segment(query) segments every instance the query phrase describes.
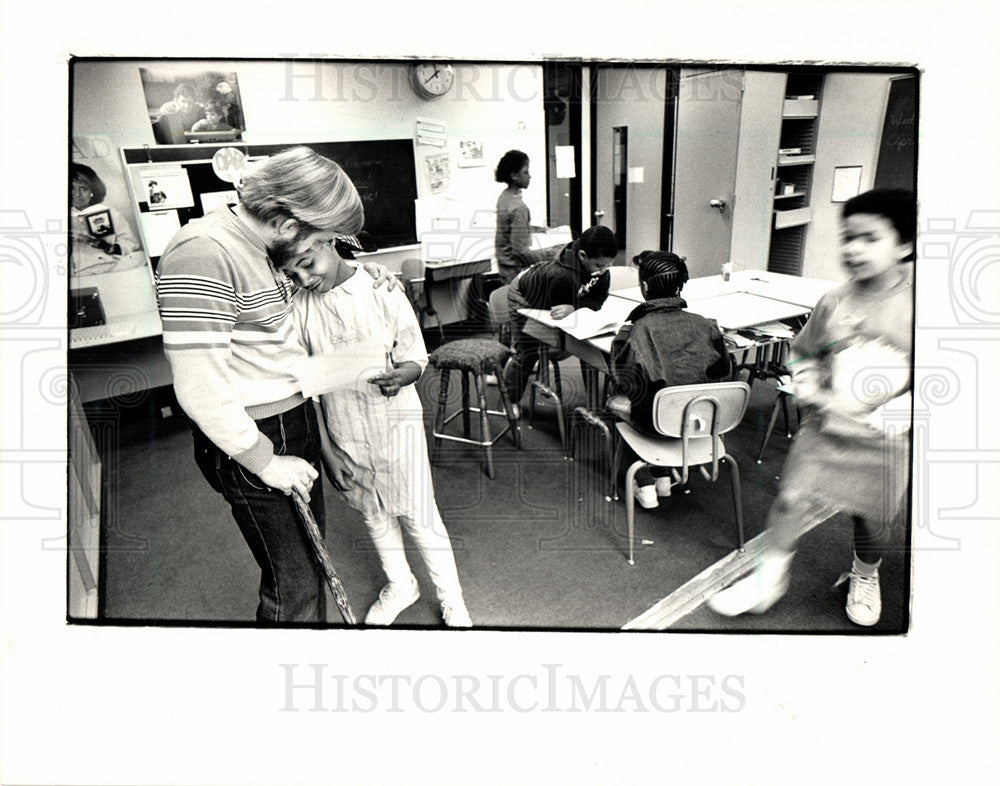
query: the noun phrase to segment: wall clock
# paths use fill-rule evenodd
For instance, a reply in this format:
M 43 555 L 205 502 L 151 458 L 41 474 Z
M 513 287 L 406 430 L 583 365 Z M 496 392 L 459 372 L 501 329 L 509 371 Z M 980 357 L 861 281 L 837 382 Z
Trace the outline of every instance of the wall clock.
M 454 81 L 454 71 L 452 65 L 436 62 L 423 62 L 411 66 L 409 73 L 411 86 L 418 97 L 425 99 L 431 99 L 438 98 L 444 95 L 452 88 Z

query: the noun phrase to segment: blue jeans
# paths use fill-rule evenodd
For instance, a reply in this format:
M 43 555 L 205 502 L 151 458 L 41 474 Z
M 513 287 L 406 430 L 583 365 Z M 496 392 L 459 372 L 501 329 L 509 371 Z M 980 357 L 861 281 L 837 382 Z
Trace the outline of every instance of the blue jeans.
M 264 624 L 326 621 L 324 578 L 291 497 L 268 487 L 255 475 L 222 452 L 192 423 L 196 461 L 208 483 L 230 503 L 233 516 L 261 571 L 257 620 Z M 287 412 L 256 421 L 261 432 L 272 440 L 276 454 L 297 456 L 305 459 L 320 471 L 321 454 L 317 420 L 312 404 L 307 402 Z M 321 478 L 312 488 L 310 506 L 321 532 L 325 526 Z

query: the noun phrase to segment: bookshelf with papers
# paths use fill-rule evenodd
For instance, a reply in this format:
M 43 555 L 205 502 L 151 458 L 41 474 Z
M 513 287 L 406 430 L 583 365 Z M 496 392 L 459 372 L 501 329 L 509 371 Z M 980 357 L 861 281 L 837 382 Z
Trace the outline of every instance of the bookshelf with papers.
M 801 276 L 801 270 L 805 233 L 812 216 L 810 204 L 823 75 L 804 72 L 789 72 L 786 77 L 785 92 L 782 108 L 780 138 L 775 167 L 776 176 L 767 270 Z

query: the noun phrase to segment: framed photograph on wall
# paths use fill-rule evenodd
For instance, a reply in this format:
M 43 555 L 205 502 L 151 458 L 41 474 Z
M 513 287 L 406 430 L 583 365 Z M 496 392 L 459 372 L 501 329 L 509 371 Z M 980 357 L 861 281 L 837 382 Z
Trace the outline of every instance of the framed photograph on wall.
M 237 75 L 235 72 L 203 70 L 194 71 L 141 67 L 139 69 L 151 125 L 157 145 L 222 142 L 239 140 L 246 129 Z

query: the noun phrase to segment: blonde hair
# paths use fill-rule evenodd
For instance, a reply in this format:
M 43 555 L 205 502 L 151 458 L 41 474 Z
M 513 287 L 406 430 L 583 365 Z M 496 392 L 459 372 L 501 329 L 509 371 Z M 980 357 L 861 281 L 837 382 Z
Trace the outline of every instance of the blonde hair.
M 320 155 L 308 147 L 299 146 L 274 155 L 252 166 L 244 175 L 238 190 L 241 204 L 258 220 L 266 224 L 274 220 L 295 219 L 300 225 L 299 234 L 321 231 L 331 231 L 353 235 L 364 226 L 364 208 L 354 184 L 337 163 Z

